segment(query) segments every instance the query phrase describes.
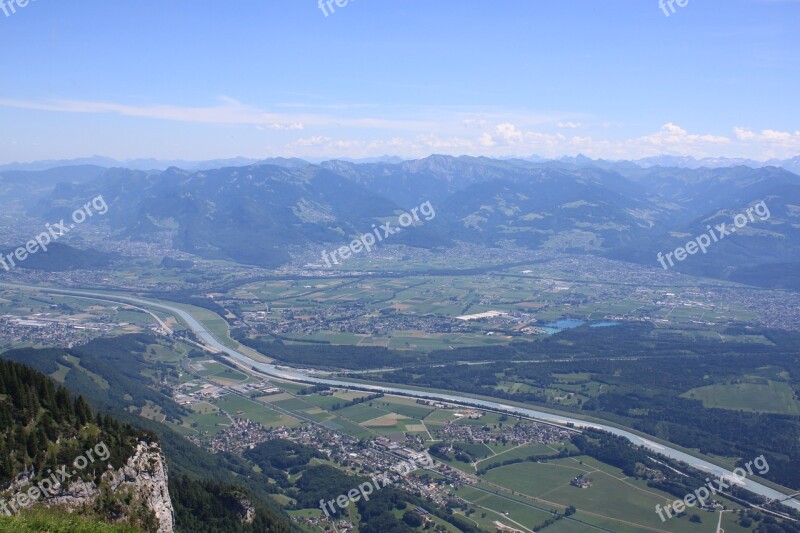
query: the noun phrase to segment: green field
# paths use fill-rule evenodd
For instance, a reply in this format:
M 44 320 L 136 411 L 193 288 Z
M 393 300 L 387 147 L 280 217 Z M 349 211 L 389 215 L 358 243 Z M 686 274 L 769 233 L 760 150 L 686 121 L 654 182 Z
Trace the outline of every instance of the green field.
M 230 425 L 230 421 L 226 416 L 222 415 L 217 407 L 207 403 L 201 403 L 190 406 L 192 412 L 184 421 L 184 426 L 192 429 L 197 432 L 207 432 L 213 435 Z
M 711 385 L 690 390 L 681 396 L 702 401 L 705 407 L 794 415 L 800 415 L 800 403 L 795 397 L 794 389 L 786 382 L 761 379 L 756 379 L 757 382 L 748 382 Z
M 649 488 L 643 481 L 625 477 L 621 471 L 587 457 L 551 460 L 545 463 L 521 463 L 491 470 L 481 478 L 492 484 L 532 497 L 541 504 L 548 503 L 562 506 L 573 505 L 581 511 L 592 513 L 599 518 L 613 519 L 618 518 L 648 527 L 663 529 L 663 525 L 655 511 L 655 505 L 675 499 L 671 495 Z M 709 531 L 708 525 L 690 523 L 687 518 L 673 518 L 669 526 L 675 531 Z M 593 486 L 585 489 L 571 486 L 569 481 L 579 474 L 589 474 Z M 706 519 L 706 513 L 698 511 L 689 511 L 700 514 Z
M 491 530 L 497 530 L 493 525 L 493 521 L 499 521 L 511 527 L 519 528 L 519 524 L 529 529 L 535 525 L 539 524 L 551 517 L 550 513 L 495 495 L 486 493 L 468 486 L 458 490 L 456 494 L 478 507 L 478 512 L 472 518 Z M 487 519 L 480 519 L 481 512 L 487 512 Z
M 343 432 L 357 438 L 371 439 L 377 436 L 375 432 L 371 431 L 366 428 L 348 420 L 336 417 L 324 422 L 322 425 L 330 429 Z
M 257 422 L 267 427 L 284 426 L 295 426 L 299 425 L 299 421 L 280 414 L 264 406 L 234 394 L 229 394 L 215 402 L 216 406 L 225 411 L 231 416 L 239 418 L 243 418 Z
M 481 443 L 457 443 L 458 448 L 462 450 L 468 454 L 472 457 L 477 459 L 481 459 L 494 456 L 494 453 L 492 449 L 486 445 Z
M 679 296 L 666 303 L 650 294 L 644 295 L 618 289 L 618 283 L 608 286 L 594 278 L 582 279 L 573 272 L 564 272 L 557 262 L 505 269 L 477 276 L 453 276 L 411 275 L 400 278 L 329 278 L 294 280 L 275 280 L 253 283 L 233 289 L 227 296 L 244 300 L 242 310 L 263 310 L 268 307 L 275 316 L 289 309 L 299 315 L 310 315 L 327 308 L 335 308 L 334 317 L 357 304 L 364 314 L 392 311 L 398 315 L 454 317 L 493 310 L 503 312 L 526 311 L 541 324 L 569 315 L 597 321 L 611 315 L 648 316 L 668 320 L 670 330 L 689 337 L 701 336 L 717 340 L 765 344 L 770 342 L 761 335 L 722 336 L 724 324 L 731 320 L 750 321 L 757 316 L 741 303 L 718 296 L 699 306 L 689 298 L 680 298 L 684 287 L 680 284 L 655 290 L 662 296 L 668 293 Z M 465 346 L 482 346 L 509 342 L 512 337 L 502 334 L 512 331 L 506 326 L 491 321 L 462 323 L 470 331 L 449 333 L 404 329 L 370 335 L 330 330 L 324 326 L 310 334 L 288 334 L 289 342 L 326 341 L 334 344 L 386 346 L 393 349 L 427 351 Z M 718 322 L 720 326 L 697 328 L 697 321 Z M 537 339 L 537 334 L 513 337 L 517 341 Z M 554 290 L 554 280 L 570 278 L 569 282 L 555 283 L 559 289 Z M 576 294 L 587 301 L 582 304 L 574 304 Z M 370 258 L 364 258 L 363 268 L 370 264 Z M 358 260 L 347 265 L 357 268 Z M 485 335 L 489 331 L 496 331 L 496 336 Z M 251 303 L 254 298 L 262 304 Z
M 200 376 L 208 378 L 215 377 L 229 382 L 236 383 L 245 382 L 248 378 L 248 376 L 241 372 L 226 365 L 213 361 L 211 362 L 202 362 L 204 369 L 197 372 Z
M 369 406 L 368 404 L 360 404 L 349 407 L 335 411 L 336 414 L 358 423 L 362 423 L 384 416 L 386 412 Z
M 510 446 L 502 448 L 489 447 L 495 451 L 495 455 L 491 455 L 477 462 L 479 467 L 505 461 L 517 459 L 524 459 L 532 455 L 557 455 L 557 452 L 543 444 L 531 444 L 514 447 Z
M 375 407 L 401 415 L 420 420 L 424 419 L 434 411 L 434 407 L 416 404 L 414 400 L 405 399 L 393 397 L 385 397 L 372 402 Z
M 283 400 L 275 402 L 274 401 L 274 405 L 287 410 L 292 411 L 302 411 L 314 407 L 314 405 L 297 398 L 293 398 L 291 399 Z
M 324 409 L 328 409 L 332 406 L 336 404 L 341 404 L 346 402 L 343 400 L 334 396 L 324 396 L 317 394 L 312 394 L 303 396 L 303 400 L 308 402 L 319 406 Z
M 569 485 L 570 480 L 580 474 L 590 472 L 592 469 L 571 460 L 556 460 L 550 463 L 520 463 L 491 470 L 482 477 L 488 481 L 531 496 L 540 496 L 560 487 Z

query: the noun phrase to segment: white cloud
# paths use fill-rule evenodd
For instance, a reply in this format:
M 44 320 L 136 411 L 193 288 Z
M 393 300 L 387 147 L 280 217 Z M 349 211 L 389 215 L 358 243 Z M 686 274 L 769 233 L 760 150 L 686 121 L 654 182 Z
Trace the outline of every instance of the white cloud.
M 481 136 L 479 142 L 480 145 L 487 148 L 495 146 L 498 144 L 494 140 L 491 134 L 484 132 Z
M 275 123 L 263 126 L 261 125 L 256 126 L 256 128 L 262 131 L 267 130 L 290 131 L 302 130 L 305 129 L 304 125 L 300 122 L 296 122 L 288 124 L 283 124 Z
M 333 140 L 331 138 L 322 136 L 313 136 L 313 137 L 302 139 L 304 138 L 298 139 L 292 143 L 293 146 L 306 147 L 310 147 L 323 145 L 331 142 Z
M 654 151 L 653 155 L 667 153 L 685 155 L 709 155 L 709 148 L 728 144 L 732 141 L 728 137 L 708 134 L 691 134 L 679 126 L 671 122 L 662 126 L 659 131 L 631 141 L 632 146 L 639 146 L 643 149 L 650 149 Z
M 495 135 L 501 139 L 506 143 L 511 144 L 517 143 L 523 141 L 523 133 L 518 129 L 516 125 L 509 123 L 504 123 L 496 126 L 495 131 Z
M 503 110 L 484 108 L 429 108 L 405 106 L 383 107 L 367 105 L 304 106 L 297 104 L 287 113 L 275 113 L 222 95 L 215 104 L 205 106 L 143 105 L 67 100 L 38 101 L 0 98 L 0 106 L 34 112 L 75 114 L 74 124 L 81 124 L 80 114 L 112 114 L 120 117 L 114 126 L 128 132 L 126 120 L 132 117 L 173 122 L 253 126 L 267 135 L 245 134 L 244 143 L 257 141 L 260 151 L 265 146 L 263 136 L 271 139 L 265 147 L 270 154 L 309 157 L 363 157 L 393 154 L 408 157 L 421 157 L 434 153 L 504 156 L 540 155 L 546 157 L 582 154 L 596 158 L 631 159 L 664 154 L 709 157 L 729 156 L 762 159 L 794 157 L 800 153 L 800 133 L 767 128 L 757 131 L 741 126 L 732 127 L 730 134 L 689 131 L 676 121 L 669 122 L 649 133 L 631 132 L 630 127 L 607 119 L 574 113 L 535 113 L 522 110 Z M 31 151 L 42 152 L 42 159 L 50 156 L 45 145 L 36 145 L 49 131 L 43 125 L 34 138 L 20 140 Z M 163 145 L 149 146 L 137 137 L 137 149 L 146 153 L 131 156 L 146 156 L 147 152 L 163 154 Z M 243 144 L 240 136 L 226 150 L 235 150 Z M 172 156 L 188 158 L 188 154 L 176 153 Z M 38 116 L 34 115 L 31 123 L 37 124 Z M 119 131 L 108 130 L 120 137 Z M 286 105 L 274 107 L 287 109 Z
M 734 133 L 737 139 L 742 140 L 752 140 L 756 138 L 755 134 L 751 131 L 745 128 L 738 127 L 734 127 Z
M 699 158 L 713 156 L 741 156 L 743 151 L 752 150 L 752 143 L 757 149 L 764 142 L 785 143 L 796 140 L 795 136 L 787 137 L 786 133 L 767 130 L 759 134 L 752 134 L 740 128 L 734 131 L 734 137 L 703 133 L 693 133 L 672 122 L 666 123 L 658 130 L 642 136 L 618 139 L 596 138 L 590 135 L 567 135 L 557 132 L 527 130 L 512 122 L 501 122 L 475 136 L 444 136 L 434 133 L 421 134 L 414 137 L 392 137 L 390 141 L 375 139 L 371 140 L 337 139 L 319 136 L 298 140 L 286 146 L 292 155 L 315 157 L 364 157 L 391 153 L 409 157 L 422 157 L 435 153 L 458 155 L 515 156 L 537 154 L 546 157 L 556 157 L 581 153 L 594 158 L 621 159 L 637 159 L 642 157 L 665 154 L 694 156 Z M 312 154 L 301 150 L 312 146 L 317 150 Z
M 794 133 L 769 129 L 764 129 L 759 132 L 754 132 L 748 128 L 740 127 L 735 127 L 734 131 L 736 138 L 741 141 L 760 146 L 763 154 L 762 158 L 788 158 L 796 156 L 800 153 L 800 131 L 795 131 Z
M 311 126 L 323 127 L 332 125 L 342 127 L 406 130 L 413 130 L 432 127 L 433 122 L 371 117 L 359 117 L 316 114 L 292 114 L 272 113 L 254 106 L 243 104 L 232 98 L 221 95 L 219 105 L 205 106 L 180 106 L 164 104 L 148 105 L 134 105 L 105 102 L 66 100 L 38 101 L 0 98 L 0 107 L 44 111 L 69 113 L 116 114 L 122 116 L 191 123 L 259 125 L 268 129 L 287 131 L 302 129 Z
M 483 119 L 463 119 L 462 124 L 466 127 L 477 127 L 481 128 L 487 125 L 487 120 Z

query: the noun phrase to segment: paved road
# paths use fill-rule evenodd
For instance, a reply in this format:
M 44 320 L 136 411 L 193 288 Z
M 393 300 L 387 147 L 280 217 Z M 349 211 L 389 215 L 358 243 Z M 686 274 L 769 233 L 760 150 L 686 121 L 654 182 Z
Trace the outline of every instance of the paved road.
M 179 308 L 163 303 L 126 296 L 118 296 L 104 293 L 81 290 L 69 290 L 0 283 L 4 287 L 21 290 L 31 290 L 59 294 L 96 297 L 100 299 L 138 304 L 144 307 L 166 311 L 180 318 L 199 337 L 208 344 L 237 360 L 269 376 L 291 381 L 359 389 L 482 407 L 512 414 L 517 414 L 557 424 L 572 424 L 576 427 L 600 429 L 616 435 L 624 437 L 634 444 L 639 445 L 666 456 L 683 462 L 714 477 L 722 477 L 732 482 L 736 479 L 731 472 L 709 462 L 668 446 L 657 443 L 625 430 L 602 424 L 572 418 L 568 416 L 519 407 L 497 402 L 466 397 L 459 395 L 349 382 L 345 381 L 320 378 L 309 374 L 282 369 L 274 365 L 256 361 L 238 351 L 225 346 L 190 313 Z M 800 511 L 800 501 L 792 498 L 787 500 L 787 495 L 750 479 L 744 479 L 740 484 L 748 490 L 771 499 L 780 499 L 786 505 Z

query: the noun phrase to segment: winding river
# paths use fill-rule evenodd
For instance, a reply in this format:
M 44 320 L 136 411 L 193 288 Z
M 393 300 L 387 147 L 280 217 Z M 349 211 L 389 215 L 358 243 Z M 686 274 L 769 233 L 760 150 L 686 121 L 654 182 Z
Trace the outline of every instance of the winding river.
M 626 438 L 634 444 L 639 445 L 670 458 L 678 460 L 707 473 L 709 477 L 724 478 L 728 481 L 735 482 L 752 492 L 773 499 L 785 500 L 784 504 L 800 511 L 800 501 L 793 498 L 787 500 L 787 495 L 749 478 L 737 481 L 732 472 L 709 462 L 668 446 L 647 439 L 628 431 L 599 423 L 591 422 L 528 408 L 519 407 L 498 402 L 472 398 L 458 395 L 358 383 L 322 378 L 298 372 L 281 369 L 274 365 L 256 361 L 238 351 L 226 346 L 211 333 L 190 313 L 182 309 L 162 303 L 132 297 L 81 290 L 69 290 L 32 286 L 0 283 L 1 286 L 13 289 L 77 296 L 90 297 L 102 300 L 136 304 L 146 308 L 166 311 L 178 317 L 199 337 L 209 345 L 227 354 L 233 358 L 269 376 L 291 381 L 359 389 L 484 407 L 490 409 L 524 416 L 562 425 L 571 424 L 579 428 L 595 428 Z

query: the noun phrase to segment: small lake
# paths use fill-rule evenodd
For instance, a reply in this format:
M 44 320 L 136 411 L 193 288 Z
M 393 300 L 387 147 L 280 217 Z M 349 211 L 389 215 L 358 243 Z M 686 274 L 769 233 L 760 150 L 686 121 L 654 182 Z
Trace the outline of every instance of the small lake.
M 585 321 L 574 319 L 563 319 L 558 321 L 545 324 L 544 330 L 549 334 L 554 334 L 567 329 L 574 329 L 587 323 Z M 590 324 L 590 327 L 610 327 L 619 325 L 619 322 L 607 321 L 598 322 Z
M 567 329 L 572 329 L 580 326 L 586 323 L 580 320 L 572 319 L 563 319 L 558 321 L 546 324 L 546 327 L 560 330 Z

